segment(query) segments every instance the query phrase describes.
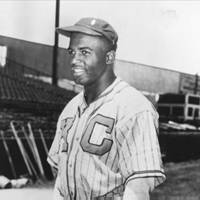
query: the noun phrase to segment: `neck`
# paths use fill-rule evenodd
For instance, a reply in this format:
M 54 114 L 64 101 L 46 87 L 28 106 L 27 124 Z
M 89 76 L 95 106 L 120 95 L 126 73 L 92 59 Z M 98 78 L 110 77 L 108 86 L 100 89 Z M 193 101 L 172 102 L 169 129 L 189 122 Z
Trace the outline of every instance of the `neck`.
M 102 81 L 97 81 L 93 84 L 86 86 L 84 86 L 85 92 L 85 99 L 87 103 L 88 104 L 89 104 L 95 100 L 107 87 L 113 83 L 116 77 L 114 73 L 110 73 L 112 74 L 109 74 L 109 76 L 102 77 L 101 80 Z

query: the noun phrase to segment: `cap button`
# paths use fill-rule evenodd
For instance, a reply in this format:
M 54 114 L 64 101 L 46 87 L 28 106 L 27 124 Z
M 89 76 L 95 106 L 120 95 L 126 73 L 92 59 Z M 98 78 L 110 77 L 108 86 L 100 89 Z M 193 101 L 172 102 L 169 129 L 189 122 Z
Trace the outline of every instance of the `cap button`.
M 93 19 L 90 24 L 93 26 L 96 22 L 96 21 L 97 20 Z

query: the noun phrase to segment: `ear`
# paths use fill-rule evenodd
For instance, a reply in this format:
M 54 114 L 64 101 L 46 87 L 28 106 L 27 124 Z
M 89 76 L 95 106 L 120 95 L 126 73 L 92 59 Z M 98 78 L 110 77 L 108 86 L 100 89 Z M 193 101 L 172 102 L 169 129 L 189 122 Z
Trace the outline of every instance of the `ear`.
M 114 50 L 109 51 L 106 55 L 106 64 L 113 64 L 115 60 L 115 54 L 116 54 Z

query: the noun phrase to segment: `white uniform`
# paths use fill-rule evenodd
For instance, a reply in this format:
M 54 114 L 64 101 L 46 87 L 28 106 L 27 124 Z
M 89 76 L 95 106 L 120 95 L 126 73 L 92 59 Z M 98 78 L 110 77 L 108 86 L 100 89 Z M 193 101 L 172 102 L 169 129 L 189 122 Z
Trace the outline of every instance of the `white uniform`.
M 164 181 L 165 177 L 162 165 L 160 150 L 157 136 L 158 116 L 151 103 L 138 91 L 120 79 L 118 77 L 106 90 L 101 93 L 97 99 L 88 106 L 85 101 L 83 91 L 70 101 L 61 114 L 58 121 L 56 135 L 50 150 L 48 159 L 49 163 L 58 169 L 58 178 L 56 188 L 65 199 L 78 200 L 122 199 L 125 185 L 130 180 L 141 177 L 155 177 L 155 186 Z

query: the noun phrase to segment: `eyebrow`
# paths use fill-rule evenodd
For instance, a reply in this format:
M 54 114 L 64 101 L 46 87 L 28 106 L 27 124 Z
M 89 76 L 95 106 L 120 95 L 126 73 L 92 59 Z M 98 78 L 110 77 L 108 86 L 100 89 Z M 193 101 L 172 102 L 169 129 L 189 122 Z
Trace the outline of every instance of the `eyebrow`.
M 77 48 L 80 50 L 87 49 L 91 51 L 93 50 L 93 49 L 89 47 L 83 47 L 85 46 Z M 69 46 L 67 49 L 69 49 L 73 50 L 73 48 Z
M 78 48 L 81 50 L 84 49 L 88 49 L 92 51 L 92 50 L 94 50 L 89 47 L 82 47 Z

